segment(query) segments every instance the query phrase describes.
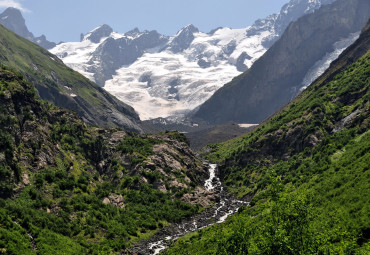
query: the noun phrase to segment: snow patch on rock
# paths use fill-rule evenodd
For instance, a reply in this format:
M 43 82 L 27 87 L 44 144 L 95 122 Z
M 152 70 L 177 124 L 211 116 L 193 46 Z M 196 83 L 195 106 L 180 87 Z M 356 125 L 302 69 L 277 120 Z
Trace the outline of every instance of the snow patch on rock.
M 323 74 L 333 61 L 337 59 L 342 52 L 349 46 L 355 42 L 358 38 L 360 34 L 360 32 L 356 32 L 358 33 L 353 33 L 349 35 L 349 37 L 343 39 L 333 44 L 333 51 L 331 52 L 326 53 L 324 57 L 315 63 L 310 69 L 305 76 L 302 82 L 302 87 L 300 88 L 300 92 L 304 90 L 321 75 Z

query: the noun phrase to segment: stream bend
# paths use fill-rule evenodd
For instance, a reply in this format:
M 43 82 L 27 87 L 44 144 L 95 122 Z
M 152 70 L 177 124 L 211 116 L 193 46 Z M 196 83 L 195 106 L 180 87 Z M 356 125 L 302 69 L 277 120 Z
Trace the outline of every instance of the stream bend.
M 162 229 L 158 233 L 146 240 L 144 240 L 131 249 L 131 252 L 142 255 L 156 255 L 167 248 L 172 243 L 177 239 L 187 234 L 215 224 L 224 222 L 228 217 L 238 211 L 239 208 L 243 205 L 248 205 L 249 203 L 244 201 L 238 200 L 226 193 L 218 175 L 218 169 L 216 164 L 208 164 L 209 177 L 205 182 L 204 187 L 208 190 L 215 191 L 220 201 L 212 207 L 199 214 L 183 220 L 181 223 L 175 223 Z

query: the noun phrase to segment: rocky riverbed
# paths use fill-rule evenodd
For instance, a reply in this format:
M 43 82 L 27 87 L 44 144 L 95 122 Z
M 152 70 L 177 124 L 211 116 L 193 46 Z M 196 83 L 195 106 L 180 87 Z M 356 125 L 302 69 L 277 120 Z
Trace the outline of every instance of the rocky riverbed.
M 226 193 L 222 184 L 218 176 L 218 172 L 217 165 L 213 164 L 209 164 L 208 168 L 209 170 L 209 179 L 206 180 L 204 185 L 207 190 L 214 191 L 218 197 L 218 202 L 211 208 L 206 209 L 201 213 L 187 219 L 185 219 L 181 222 L 172 224 L 166 227 L 150 238 L 140 242 L 130 250 L 130 253 L 141 255 L 155 255 L 166 249 L 170 244 L 180 237 L 192 232 L 199 230 L 217 223 L 221 223 L 225 221 L 227 217 L 236 212 L 243 205 L 248 205 L 248 202 L 238 200 Z

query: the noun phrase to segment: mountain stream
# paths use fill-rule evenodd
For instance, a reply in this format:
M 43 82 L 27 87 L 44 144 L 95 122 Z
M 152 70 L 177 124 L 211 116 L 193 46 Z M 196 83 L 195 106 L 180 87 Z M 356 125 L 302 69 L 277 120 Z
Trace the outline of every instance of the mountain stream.
M 217 164 L 209 164 L 209 179 L 206 180 L 204 186 L 208 190 L 215 191 L 219 198 L 219 201 L 211 208 L 207 209 L 201 213 L 184 220 L 179 223 L 174 223 L 169 226 L 164 228 L 156 234 L 150 238 L 142 241 L 130 250 L 133 254 L 148 255 L 156 255 L 167 248 L 172 243 L 177 239 L 187 234 L 207 227 L 217 223 L 221 223 L 225 221 L 227 217 L 238 211 L 239 208 L 243 205 L 248 205 L 249 203 L 244 201 L 238 200 L 227 194 L 218 176 Z

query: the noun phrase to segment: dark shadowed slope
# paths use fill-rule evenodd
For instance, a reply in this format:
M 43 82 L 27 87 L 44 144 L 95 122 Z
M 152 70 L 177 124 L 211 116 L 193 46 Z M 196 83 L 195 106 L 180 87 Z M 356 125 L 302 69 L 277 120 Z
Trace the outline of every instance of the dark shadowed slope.
M 201 106 L 194 116 L 195 120 L 204 120 L 210 123 L 221 123 L 229 121 L 234 121 L 240 123 L 259 123 L 290 101 L 300 87 L 305 76 L 311 67 L 327 53 L 332 51 L 333 44 L 352 33 L 360 31 L 369 17 L 370 11 L 370 2 L 366 0 L 339 0 L 331 4 L 324 6 L 313 13 L 305 16 L 290 24 L 280 39 L 247 71 L 234 79 L 219 90 L 207 101 Z

